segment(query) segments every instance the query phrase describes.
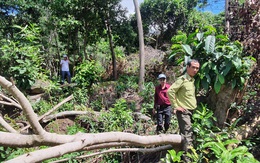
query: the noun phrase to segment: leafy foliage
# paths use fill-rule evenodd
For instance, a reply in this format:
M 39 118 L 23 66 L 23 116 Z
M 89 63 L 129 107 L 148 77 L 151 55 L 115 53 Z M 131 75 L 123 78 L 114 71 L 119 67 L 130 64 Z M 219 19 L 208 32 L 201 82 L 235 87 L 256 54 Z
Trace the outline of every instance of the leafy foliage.
M 232 134 L 226 133 L 228 132 L 222 131 L 217 133 L 216 131 L 221 131 L 214 125 L 215 118 L 212 117 L 213 113 L 209 109 L 202 105 L 195 113 L 193 116 L 194 124 L 193 123 L 194 132 L 196 135 L 196 141 L 195 145 L 197 153 L 193 154 L 190 154 L 190 157 L 198 159 L 194 161 L 200 162 L 203 160 L 207 160 L 210 162 L 235 162 L 233 161 L 242 162 L 248 161 L 251 162 L 258 162 L 254 158 L 251 153 L 248 152 L 248 148 L 246 146 L 242 146 L 238 140 L 232 138 Z M 193 157 L 197 155 L 199 157 Z
M 146 82 L 144 85 L 144 90 L 140 92 L 139 93 L 142 98 L 143 98 L 143 102 L 141 111 L 144 115 L 145 114 L 149 112 L 151 112 L 151 111 L 154 107 L 154 93 L 155 89 L 154 88 L 154 84 L 151 82 Z
M 102 122 L 111 122 L 109 123 L 103 123 L 103 130 L 106 131 L 123 131 L 128 128 L 131 127 L 134 121 L 133 122 L 132 112 L 129 108 L 128 110 L 127 104 L 125 99 L 120 99 L 118 100 L 117 100 L 114 106 L 114 108 L 110 108 L 109 111 L 110 112 L 103 112 L 100 117 Z
M 196 6 L 198 1 L 196 0 L 185 0 L 187 1 L 181 0 L 147 0 L 141 4 L 140 8 L 140 12 L 141 12 L 144 29 L 144 33 L 147 35 L 152 37 L 161 45 L 165 42 L 169 42 L 171 37 L 179 30 L 183 27 L 185 23 L 184 22 L 188 17 L 190 11 L 192 11 L 192 8 Z
M 80 86 L 84 88 L 89 88 L 96 82 L 100 80 L 102 72 L 104 72 L 104 71 L 101 66 L 97 64 L 94 60 L 92 61 L 85 60 L 81 65 L 76 68 L 76 70 L 77 72 L 75 76 L 72 80 Z
M 189 14 L 189 15 L 187 19 L 186 26 L 185 26 L 183 31 L 184 31 L 187 33 L 192 33 L 197 29 L 202 29 L 203 27 L 212 25 L 213 26 L 217 29 L 218 33 L 223 33 L 224 29 L 224 21 L 225 15 L 224 17 L 224 12 L 217 15 L 214 14 L 210 12 L 200 12 L 196 9 L 193 9 Z
M 80 126 L 78 125 L 80 124 L 76 124 L 72 126 L 68 126 L 67 129 L 69 131 L 67 131 L 69 135 L 73 135 L 79 132 L 80 132 L 84 133 L 85 131 L 85 129 Z
M 211 163 L 224 163 L 222 162 L 229 163 L 235 162 L 244 163 L 249 162 L 256 163 L 258 162 L 248 150 L 248 147 L 242 145 L 240 141 L 233 138 L 232 135 L 224 130 L 222 131 L 213 124 L 217 121 L 213 116 L 213 112 L 204 105 L 200 105 L 193 115 L 193 121 L 194 119 L 193 128 L 195 136 L 194 143 L 193 141 L 194 146 L 191 150 L 187 155 L 189 157 L 194 161 L 191 162 L 198 163 L 206 162 Z M 181 162 L 179 159 L 182 153 L 178 153 L 171 151 L 167 151 L 169 152 L 166 157 L 165 162 L 175 161 L 176 162 Z
M 117 81 L 116 90 L 118 94 L 122 94 L 125 91 L 129 89 L 137 90 L 138 88 L 138 78 L 136 76 L 132 76 L 122 75 L 122 77 L 121 75 Z
M 217 94 L 220 90 L 222 85 L 227 84 L 232 85 L 232 88 L 238 87 L 239 88 L 243 88 L 245 81 L 249 76 L 249 71 L 253 64 L 255 60 L 253 57 L 243 57 L 243 48 L 241 44 L 237 41 L 233 42 L 229 41 L 228 37 L 224 35 L 216 35 L 216 29 L 211 26 L 207 26 L 202 33 L 198 30 L 188 36 L 184 33 L 180 33 L 172 38 L 173 43 L 172 47 L 173 53 L 168 57 L 171 59 L 175 58 L 176 62 L 179 64 L 185 61 L 185 65 L 189 59 L 192 58 L 198 59 L 201 65 L 201 69 L 196 79 L 196 85 L 198 89 L 200 87 L 207 91 L 208 91 L 211 86 Z
M 17 34 L 15 40 L 2 40 L 2 44 L 0 49 L 2 54 L 0 64 L 2 69 L 6 70 L 1 72 L 3 76 L 10 77 L 14 77 L 18 86 L 23 89 L 29 88 L 34 83 L 36 79 L 46 79 L 46 75 L 44 75 L 45 71 L 42 68 L 42 63 L 43 61 L 41 57 L 41 53 L 39 45 L 39 35 L 40 31 L 39 28 L 34 25 L 30 25 L 23 28 L 19 26 L 14 26 L 21 31 Z
M 55 85 L 47 90 L 51 103 L 41 102 L 33 107 L 38 114 L 43 114 L 62 98 L 73 93 L 75 98 L 72 103 L 64 105 L 61 110 L 68 110 L 75 109 L 75 105 L 85 105 L 88 100 L 88 92 L 85 88 L 89 88 L 94 83 L 101 81 L 101 77 L 105 70 L 109 68 L 111 59 L 109 45 L 106 39 L 106 24 L 110 19 L 115 45 L 125 45 L 127 51 L 134 51 L 138 45 L 137 35 L 133 30 L 135 25 L 131 27 L 125 16 L 123 11 L 119 4 L 119 0 L 111 0 L 107 1 L 99 0 L 77 1 L 54 1 L 50 3 L 46 1 L 36 1 L 29 0 L 25 2 L 21 0 L 1 0 L 1 21 L 2 28 L 0 29 L 1 43 L 0 63 L 1 75 L 15 78 L 18 86 L 24 88 L 29 88 L 36 78 L 47 80 L 45 73 L 50 70 L 51 75 L 59 72 L 58 64 L 60 55 L 65 52 L 72 56 L 72 62 L 76 61 L 77 55 L 89 60 L 85 61 L 76 68 L 76 75 L 73 79 L 79 86 L 60 89 Z M 217 31 L 222 31 L 221 27 L 216 30 L 208 26 L 209 30 L 203 30 L 188 34 L 180 33 L 172 40 L 175 40 L 172 48 L 175 53 L 174 57 L 179 64 L 191 57 L 202 59 L 202 70 L 198 77 L 197 84 L 208 90 L 212 85 L 217 93 L 223 84 L 230 83 L 235 87 L 242 85 L 247 76 L 246 72 L 251 65 L 252 58 L 243 56 L 241 43 L 231 42 L 224 35 L 216 35 Z M 178 0 L 156 1 L 147 1 L 142 12 L 147 33 L 150 26 L 161 32 L 159 38 L 162 42 L 166 41 L 179 29 L 190 32 L 197 28 L 210 24 L 214 24 L 215 18 L 211 15 L 192 12 L 188 14 L 198 1 L 193 0 L 187 1 Z M 212 113 L 208 112 L 204 106 L 194 116 L 196 125 L 194 127 L 198 142 L 195 142 L 196 148 L 190 156 L 199 161 L 228 161 L 228 157 L 235 162 L 255 162 L 245 147 L 227 148 L 234 143 L 241 145 L 228 134 L 214 134 L 218 129 L 214 127 L 214 119 L 211 119 Z M 84 119 L 92 126 L 90 132 L 94 133 L 100 131 L 112 131 L 116 130 L 123 131 L 132 127 L 133 122 L 131 109 L 122 98 L 114 106 L 107 111 L 102 110 L 102 117 L 98 120 L 90 116 Z M 124 76 L 117 81 L 117 91 L 120 95 L 131 88 L 134 92 L 138 88 L 136 76 Z M 139 93 L 144 98 L 142 109 L 143 114 L 152 106 L 152 97 L 153 87 L 152 83 L 146 83 L 144 91 Z M 0 162 L 35 149 L 17 149 L 0 147 L 1 158 Z M 170 151 L 166 158 L 171 161 L 179 161 L 180 153 Z M 118 61 L 124 58 L 124 48 L 116 46 L 115 50 Z M 105 162 L 119 162 L 120 156 L 116 154 L 105 157 Z M 69 127 L 69 134 L 85 130 L 78 125 Z M 145 130 L 141 121 L 136 126 L 136 133 L 141 133 L 140 130 Z M 252 51 L 258 48 L 255 43 L 256 39 L 249 39 L 248 45 L 254 44 Z M 77 152 L 62 156 L 64 158 L 78 156 L 82 154 Z M 101 99 L 91 104 L 103 109 Z M 250 29 L 252 33 L 258 23 L 252 23 L 254 28 Z M 217 24 L 222 24 L 223 15 L 221 16 Z M 152 37 L 156 37 L 158 33 L 153 33 Z M 13 122 L 12 118 L 5 118 Z
M 182 162 L 181 159 L 181 157 L 184 152 L 182 151 L 177 152 L 174 150 L 168 150 L 168 153 L 166 154 L 166 158 L 160 160 L 164 163 L 170 163 L 174 162 L 172 163 Z

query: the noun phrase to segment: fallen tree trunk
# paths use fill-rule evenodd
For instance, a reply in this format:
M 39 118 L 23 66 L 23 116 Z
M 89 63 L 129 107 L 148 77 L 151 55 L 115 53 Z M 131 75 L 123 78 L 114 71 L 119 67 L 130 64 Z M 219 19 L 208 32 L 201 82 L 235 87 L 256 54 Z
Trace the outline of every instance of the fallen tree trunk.
M 94 145 L 102 144 L 110 142 L 124 142 L 128 143 L 128 146 L 140 146 L 147 147 L 155 145 L 171 144 L 172 146 L 177 148 L 181 143 L 181 136 L 172 134 L 168 135 L 163 135 L 141 136 L 135 135 L 135 134 L 119 132 L 107 132 L 109 133 L 89 134 L 80 134 L 69 136 L 71 135 L 62 135 L 63 140 L 61 140 L 61 145 L 58 145 L 51 147 L 45 149 L 39 150 L 25 154 L 9 161 L 6 162 L 11 163 L 15 163 L 21 160 L 24 162 L 39 162 L 48 159 L 52 158 L 59 157 L 65 154 L 78 151 L 84 151 L 84 148 L 93 146 Z M 45 140 L 41 140 L 41 145 L 46 145 L 50 143 L 58 143 L 60 139 L 60 135 L 55 135 L 48 133 L 42 138 Z M 2 135 L 4 138 L 4 133 L 0 133 L 1 137 L 0 141 L 1 145 L 5 145 L 2 141 Z M 37 143 L 34 141 L 39 141 L 38 137 L 34 136 L 33 146 Z M 16 141 L 12 142 L 16 144 Z M 110 146 L 110 148 L 112 147 L 114 146 Z M 14 139 L 17 140 L 19 139 Z
M 31 105 L 24 95 L 24 94 L 20 92 L 14 84 L 6 80 L 4 77 L 0 76 L 0 85 L 15 97 L 21 106 L 23 113 L 26 117 L 29 123 L 33 130 L 33 134 L 24 135 L 14 131 L 11 125 L 7 126 L 12 133 L 4 132 L 0 132 L 0 146 L 7 147 L 29 147 L 46 146 L 50 146 L 47 148 L 33 151 L 23 155 L 17 157 L 6 162 L 10 163 L 17 162 L 35 162 L 40 162 L 52 158 L 56 158 L 69 153 L 97 149 L 117 147 L 123 147 L 127 146 L 126 151 L 128 147 L 131 152 L 131 147 L 150 147 L 152 152 L 153 146 L 165 146 L 169 145 L 173 148 L 179 149 L 181 145 L 182 141 L 182 136 L 173 134 L 164 135 L 166 134 L 158 135 L 144 136 L 140 136 L 135 134 L 122 132 L 109 132 L 93 134 L 80 133 L 73 135 L 61 135 L 54 133 L 50 133 L 44 130 L 38 121 L 39 119 L 33 110 Z M 140 149 L 140 151 L 145 151 L 146 149 Z M 5 122 L 1 123 L 6 126 Z M 71 98 L 66 99 L 69 101 Z

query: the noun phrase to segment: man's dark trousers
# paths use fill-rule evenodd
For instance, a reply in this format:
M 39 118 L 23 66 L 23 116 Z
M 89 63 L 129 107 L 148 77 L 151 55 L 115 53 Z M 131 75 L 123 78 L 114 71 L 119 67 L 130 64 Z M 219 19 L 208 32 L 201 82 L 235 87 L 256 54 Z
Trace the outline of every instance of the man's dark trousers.
M 164 126 L 164 131 L 166 132 L 169 128 L 171 117 L 171 113 L 172 109 L 170 105 L 159 105 L 157 108 L 157 132 L 159 132 L 163 130 L 163 126 Z M 163 125 L 163 120 L 164 120 L 164 124 Z

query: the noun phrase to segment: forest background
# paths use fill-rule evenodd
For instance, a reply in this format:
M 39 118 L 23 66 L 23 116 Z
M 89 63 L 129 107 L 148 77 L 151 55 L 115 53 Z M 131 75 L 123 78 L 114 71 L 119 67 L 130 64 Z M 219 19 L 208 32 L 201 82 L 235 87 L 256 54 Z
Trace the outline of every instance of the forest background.
M 226 1 L 225 13 L 213 14 L 209 12 L 201 12 L 197 9 L 206 6 L 208 1 L 188 0 L 145 0 L 139 7 L 142 19 L 143 39 L 145 46 L 143 55 L 141 48 L 136 15 L 127 16 L 126 10 L 120 5 L 120 0 L 56 1 L 18 1 L 0 0 L 1 25 L 0 62 L 0 84 L 1 122 L 0 143 L 1 161 L 50 162 L 167 162 L 181 162 L 180 140 L 176 118 L 174 114 L 171 123 L 171 130 L 169 134 L 155 135 L 155 120 L 152 114 L 154 87 L 157 83 L 156 78 L 158 74 L 164 73 L 169 77 L 167 82 L 172 83 L 182 72 L 187 60 L 191 58 L 198 58 L 201 64 L 201 69 L 196 78 L 196 87 L 198 94 L 199 107 L 193 117 L 194 122 L 195 144 L 193 152 L 189 156 L 196 162 L 258 162 L 259 158 L 259 59 L 260 38 L 259 29 L 260 2 L 252 0 Z M 71 62 L 72 84 L 60 85 L 60 61 L 64 53 L 68 55 Z M 142 68 L 142 59 L 145 64 Z

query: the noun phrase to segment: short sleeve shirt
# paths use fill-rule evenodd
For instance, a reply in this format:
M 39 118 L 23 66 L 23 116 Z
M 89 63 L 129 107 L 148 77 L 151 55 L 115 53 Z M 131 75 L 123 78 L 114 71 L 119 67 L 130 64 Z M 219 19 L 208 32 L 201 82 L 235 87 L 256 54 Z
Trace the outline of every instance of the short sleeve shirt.
M 64 71 L 69 71 L 69 60 L 64 61 L 66 60 L 61 60 L 60 65 L 61 63 L 61 70 Z

